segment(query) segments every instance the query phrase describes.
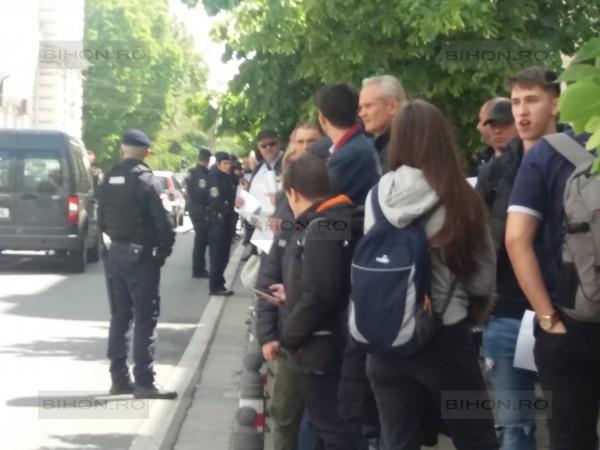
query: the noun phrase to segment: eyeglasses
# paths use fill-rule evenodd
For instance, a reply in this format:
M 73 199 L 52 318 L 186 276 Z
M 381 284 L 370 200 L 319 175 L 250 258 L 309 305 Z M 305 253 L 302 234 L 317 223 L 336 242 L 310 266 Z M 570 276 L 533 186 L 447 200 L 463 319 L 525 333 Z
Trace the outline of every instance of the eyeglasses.
M 259 145 L 260 148 L 262 149 L 266 149 L 271 147 L 275 147 L 278 145 L 278 141 L 270 141 Z

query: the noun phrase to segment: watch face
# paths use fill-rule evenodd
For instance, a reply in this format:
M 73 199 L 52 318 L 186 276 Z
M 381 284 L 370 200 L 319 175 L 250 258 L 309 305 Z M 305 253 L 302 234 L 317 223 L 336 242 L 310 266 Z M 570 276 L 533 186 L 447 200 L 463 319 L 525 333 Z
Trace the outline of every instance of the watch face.
M 551 320 L 549 317 L 541 317 L 539 321 L 540 326 L 543 330 L 547 330 L 551 328 L 552 325 Z

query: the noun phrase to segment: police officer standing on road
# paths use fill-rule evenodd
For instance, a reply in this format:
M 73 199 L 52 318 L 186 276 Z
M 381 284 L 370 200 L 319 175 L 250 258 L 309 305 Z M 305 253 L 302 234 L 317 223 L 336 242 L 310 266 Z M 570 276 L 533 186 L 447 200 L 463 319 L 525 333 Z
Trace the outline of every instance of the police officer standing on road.
M 210 172 L 209 181 L 209 247 L 210 265 L 209 288 L 211 295 L 228 296 L 233 295 L 233 291 L 226 288 L 225 283 L 224 272 L 229 260 L 232 237 L 232 222 L 234 218 L 235 189 L 231 177 L 232 162 L 229 154 L 225 152 L 217 152 L 215 156 L 217 164 Z
M 206 269 L 206 249 L 208 245 L 208 223 L 207 210 L 209 197 L 208 192 L 209 164 L 211 153 L 208 149 L 203 148 L 199 150 L 197 166 L 190 170 L 187 182 L 189 201 L 189 209 L 190 215 L 194 228 L 195 235 L 192 259 L 192 276 L 195 278 L 208 278 L 209 275 Z
M 121 146 L 122 161 L 109 171 L 99 189 L 99 213 L 101 230 L 111 238 L 110 246 L 104 259 L 111 315 L 107 356 L 110 360 L 110 369 L 112 380 L 111 395 L 134 393 L 135 398 L 175 399 L 177 392 L 163 390 L 156 385 L 154 379 L 153 361 L 155 341 L 155 329 L 160 310 L 159 280 L 160 269 L 171 252 L 175 241 L 174 226 L 160 200 L 161 186 L 150 169 L 143 161 L 148 154 L 151 142 L 141 130 L 129 129 L 123 135 Z M 131 381 L 127 364 L 128 334 L 132 321 L 134 321 L 133 352 L 135 386 Z

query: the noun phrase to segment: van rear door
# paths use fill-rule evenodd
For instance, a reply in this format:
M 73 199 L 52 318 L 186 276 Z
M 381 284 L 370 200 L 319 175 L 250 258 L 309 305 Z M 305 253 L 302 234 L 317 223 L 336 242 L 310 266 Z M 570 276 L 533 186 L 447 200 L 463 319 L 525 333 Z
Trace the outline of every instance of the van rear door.
M 21 141 L 16 157 L 17 172 L 15 221 L 18 226 L 18 233 L 26 235 L 50 235 L 63 234 L 67 233 L 68 201 L 71 181 L 69 175 L 68 164 L 65 158 L 65 150 L 57 145 L 52 145 L 55 139 L 47 139 L 47 148 L 42 148 L 38 145 L 27 146 Z
M 14 149 L 10 148 L 3 148 L 0 145 L 0 235 L 11 235 L 15 233 L 14 217 L 15 209 L 15 195 L 14 188 L 15 184 L 14 155 Z

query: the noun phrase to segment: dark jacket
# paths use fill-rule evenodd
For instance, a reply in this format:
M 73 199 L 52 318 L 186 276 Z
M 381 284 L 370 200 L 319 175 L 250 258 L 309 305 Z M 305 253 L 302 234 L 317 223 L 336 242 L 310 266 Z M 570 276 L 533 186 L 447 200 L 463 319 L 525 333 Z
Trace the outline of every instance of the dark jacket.
M 328 161 L 328 167 L 329 175 L 332 183 L 333 193 L 338 194 L 343 193 L 350 197 L 353 203 L 357 205 L 364 205 L 365 199 L 370 189 L 377 183 L 379 176 L 377 157 L 377 152 L 371 140 L 365 136 L 364 132 L 360 131 L 356 133 L 333 154 Z
M 165 210 L 160 197 L 162 193 L 162 187 L 150 168 L 143 161 L 128 158 L 115 165 L 106 175 L 105 180 L 98 186 L 98 207 L 99 223 L 101 231 L 107 233 L 113 241 L 119 241 L 136 243 L 149 247 L 159 247 L 164 254 L 169 255 L 175 242 L 174 226 Z
M 234 216 L 235 196 L 235 189 L 230 176 L 215 167 L 210 171 L 208 179 L 208 205 L 207 209 L 209 224 L 220 226 L 226 224 L 228 227 Z
M 381 171 L 382 175 L 389 171 L 389 150 L 390 132 L 390 128 L 388 127 L 385 132 L 381 135 L 374 138 L 374 145 L 377 151 L 379 159 Z
M 186 181 L 188 198 L 188 206 L 192 220 L 200 220 L 205 216 L 207 207 L 209 202 L 209 189 L 208 184 L 210 172 L 208 168 L 199 164 L 197 166 L 190 170 Z
M 488 146 L 483 149 L 477 152 L 474 156 L 470 161 L 468 171 L 470 177 L 477 177 L 479 174 L 481 169 L 493 159 L 495 155 L 495 150 L 490 146 Z
M 287 259 L 285 262 L 286 254 L 285 250 L 291 239 L 295 233 L 295 230 L 286 228 L 278 234 L 275 238 L 269 254 L 262 256 L 256 286 L 257 289 L 268 292 L 270 285 L 283 282 L 282 268 L 290 263 Z M 285 316 L 288 310 L 272 304 L 259 297 L 256 302 L 255 310 L 256 312 L 256 337 L 261 346 L 270 341 L 280 341 L 280 334 Z M 293 220 L 288 220 L 288 223 L 294 223 Z M 288 260 L 291 253 L 287 255 Z
M 523 155 L 523 143 L 521 139 L 517 138 L 510 142 L 504 153 L 500 156 L 491 160 L 480 169 L 476 188 L 490 211 L 489 218 L 490 227 L 497 254 L 496 294 L 497 299 L 492 315 L 503 317 L 508 317 L 520 319 L 528 305 L 527 299 L 520 287 L 515 275 L 504 244 L 504 240 L 508 206 L 512 189 Z
M 283 263 L 283 280 L 286 292 L 286 301 L 282 307 L 285 318 L 281 332 L 281 344 L 289 350 L 292 358 L 303 370 L 318 373 L 339 374 L 345 347 L 347 332 L 347 312 L 350 290 L 350 266 L 354 244 L 362 233 L 363 221 L 363 210 L 354 207 L 343 194 L 315 205 L 297 219 L 298 228 L 286 248 Z

